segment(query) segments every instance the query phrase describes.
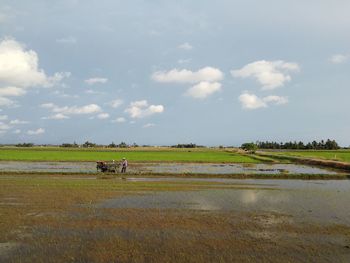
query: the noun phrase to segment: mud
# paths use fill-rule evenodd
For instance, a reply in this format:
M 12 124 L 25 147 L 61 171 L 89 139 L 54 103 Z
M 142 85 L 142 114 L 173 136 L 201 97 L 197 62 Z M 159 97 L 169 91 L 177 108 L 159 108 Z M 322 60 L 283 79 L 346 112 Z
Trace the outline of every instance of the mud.
M 21 177 L 8 175 L 5 179 L 0 176 L 0 262 L 260 262 L 350 262 L 350 207 L 348 203 L 350 196 L 350 181 L 265 180 L 154 178 L 133 178 L 104 180 L 74 179 L 59 176 Z
M 216 174 L 220 175 L 231 174 L 269 174 L 276 175 L 295 174 L 318 175 L 337 175 L 336 171 L 311 166 L 294 164 L 217 164 L 171 163 L 147 163 L 143 164 L 131 164 L 128 168 L 128 173 L 143 174 L 151 173 L 152 174 Z M 62 173 L 96 173 L 96 163 L 92 162 L 38 162 L 0 161 L 0 171 L 19 172 L 39 172 Z

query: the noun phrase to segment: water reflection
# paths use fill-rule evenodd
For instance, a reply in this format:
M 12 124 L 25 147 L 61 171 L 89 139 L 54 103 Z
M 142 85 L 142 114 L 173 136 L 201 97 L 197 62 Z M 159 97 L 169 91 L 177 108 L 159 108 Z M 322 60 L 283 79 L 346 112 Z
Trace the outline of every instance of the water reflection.
M 327 181 L 322 183 L 293 180 L 266 180 L 262 183 L 257 180 L 245 180 L 241 181 L 240 187 L 235 188 L 235 184 L 241 180 L 232 180 L 234 182 L 229 189 L 213 189 L 197 191 L 160 192 L 139 196 L 129 196 L 108 200 L 100 204 L 99 207 L 104 208 L 147 208 L 170 209 L 214 210 L 219 211 L 260 211 L 275 212 L 292 216 L 299 220 L 308 219 L 323 221 L 350 224 L 350 206 L 347 204 L 350 197 L 350 183 L 348 180 L 344 181 Z M 247 185 L 251 184 L 253 189 L 242 189 L 241 185 Z M 270 188 L 269 185 L 275 185 Z

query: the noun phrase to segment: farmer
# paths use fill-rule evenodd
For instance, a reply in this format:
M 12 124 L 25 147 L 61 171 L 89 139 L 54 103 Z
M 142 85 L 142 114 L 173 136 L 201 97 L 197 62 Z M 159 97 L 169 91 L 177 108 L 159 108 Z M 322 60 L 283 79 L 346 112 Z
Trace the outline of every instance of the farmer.
M 126 173 L 126 169 L 128 165 L 128 163 L 125 157 L 121 159 L 123 160 L 122 161 L 121 166 L 122 166 L 121 173 Z

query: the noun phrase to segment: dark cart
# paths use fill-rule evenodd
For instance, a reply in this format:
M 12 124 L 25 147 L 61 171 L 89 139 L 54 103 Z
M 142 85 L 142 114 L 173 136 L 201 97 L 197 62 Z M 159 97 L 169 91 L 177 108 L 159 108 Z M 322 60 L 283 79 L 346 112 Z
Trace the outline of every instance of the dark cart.
M 120 165 L 120 163 L 114 162 L 101 161 L 97 161 L 97 166 L 96 164 L 97 171 L 106 172 L 117 173 Z

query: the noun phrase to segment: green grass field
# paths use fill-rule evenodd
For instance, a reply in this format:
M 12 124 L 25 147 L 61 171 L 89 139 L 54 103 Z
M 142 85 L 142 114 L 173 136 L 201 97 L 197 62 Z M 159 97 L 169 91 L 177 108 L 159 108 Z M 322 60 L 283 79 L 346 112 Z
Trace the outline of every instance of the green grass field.
M 168 148 L 158 149 L 147 149 L 147 148 L 124 150 L 114 149 L 113 151 L 108 149 L 73 149 L 51 148 L 0 148 L 0 160 L 12 161 L 86 161 L 109 160 L 119 160 L 125 156 L 130 162 L 206 162 L 221 163 L 225 162 L 240 163 L 258 163 L 258 160 L 237 153 L 216 149 L 172 149 Z
M 320 159 L 333 160 L 345 162 L 350 162 L 350 150 L 325 151 L 317 150 L 315 151 L 294 151 L 270 152 L 268 153 L 274 154 L 290 156 L 296 156 L 305 157 L 316 158 Z

